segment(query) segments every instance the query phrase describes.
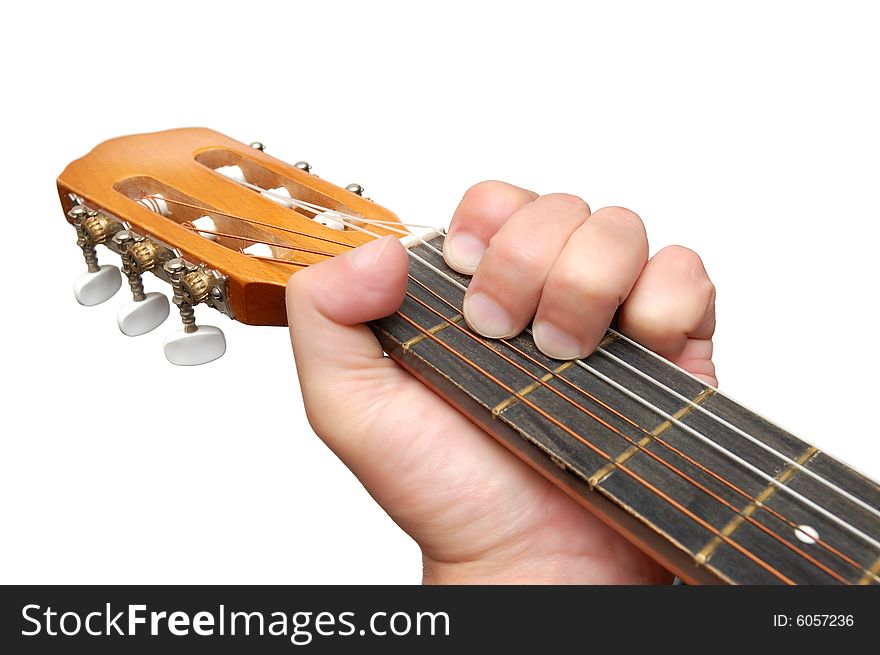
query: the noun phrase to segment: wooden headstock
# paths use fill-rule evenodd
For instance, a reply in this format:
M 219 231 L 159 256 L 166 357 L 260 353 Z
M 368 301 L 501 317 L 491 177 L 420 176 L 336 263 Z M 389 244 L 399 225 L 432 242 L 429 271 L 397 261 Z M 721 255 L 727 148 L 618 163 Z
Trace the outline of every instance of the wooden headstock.
M 183 314 L 184 305 L 206 304 L 243 323 L 257 325 L 285 325 L 284 288 L 291 273 L 368 241 L 374 237 L 349 226 L 337 231 L 314 221 L 316 212 L 306 208 L 286 207 L 257 189 L 283 188 L 294 198 L 332 210 L 367 219 L 396 222 L 395 215 L 371 201 L 309 173 L 307 165 L 289 165 L 257 149 L 205 128 L 189 128 L 117 138 L 100 144 L 87 155 L 69 164 L 57 180 L 61 203 L 69 221 L 77 228 L 78 241 L 93 272 L 95 245 L 103 245 L 123 256 L 123 270 L 131 277 L 148 271 L 173 284 L 176 276 L 193 274 L 175 299 Z M 250 188 L 216 172 L 217 167 L 238 166 Z M 208 215 L 216 227 L 210 233 L 193 228 L 191 222 Z M 241 251 L 257 242 L 270 249 L 262 258 Z M 380 235 L 398 233 L 372 223 L 368 231 Z M 167 271 L 168 261 L 183 259 L 183 269 Z M 155 211 L 157 196 L 163 198 L 164 215 Z M 140 260 L 128 256 L 133 243 L 141 244 L 133 254 L 140 254 Z

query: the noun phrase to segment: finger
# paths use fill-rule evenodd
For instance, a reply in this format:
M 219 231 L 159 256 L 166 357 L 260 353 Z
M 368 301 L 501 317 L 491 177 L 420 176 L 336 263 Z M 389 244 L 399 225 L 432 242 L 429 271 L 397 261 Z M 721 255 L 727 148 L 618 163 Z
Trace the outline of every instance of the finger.
M 620 312 L 620 327 L 623 332 L 646 347 L 667 358 L 715 386 L 717 382 L 712 361 L 712 338 L 715 327 L 715 289 L 700 258 L 695 252 L 681 246 L 670 246 L 660 251 L 648 262 Z
M 509 337 L 519 333 L 529 322 L 535 313 L 547 275 L 572 233 L 586 221 L 589 214 L 589 206 L 580 198 L 565 194 L 551 194 L 538 198 L 522 207 L 504 223 L 492 239 L 466 292 L 463 308 L 464 317 L 473 329 L 484 336 L 495 338 Z
M 505 222 L 523 205 L 534 200 L 538 197 L 536 193 L 500 181 L 485 181 L 475 185 L 466 192 L 453 216 L 447 236 L 444 242 L 444 256 L 448 265 L 455 270 L 464 274 L 473 274 L 488 246 L 490 240 Z
M 559 359 L 572 359 L 585 356 L 595 349 L 608 327 L 618 307 L 629 294 L 647 260 L 648 250 L 647 236 L 641 220 L 635 213 L 620 207 L 607 207 L 597 211 L 573 233 L 548 274 L 534 322 L 533 332 L 536 345 L 547 355 Z
M 291 338 L 306 409 L 316 431 L 323 436 L 337 432 L 339 398 L 344 397 L 347 406 L 358 405 L 360 396 L 375 393 L 375 388 L 363 383 L 371 378 L 378 379 L 394 364 L 384 357 L 382 349 L 370 329 L 361 323 L 391 314 L 401 305 L 406 289 L 407 256 L 400 242 L 392 237 L 385 237 L 294 274 L 288 283 L 286 299 Z

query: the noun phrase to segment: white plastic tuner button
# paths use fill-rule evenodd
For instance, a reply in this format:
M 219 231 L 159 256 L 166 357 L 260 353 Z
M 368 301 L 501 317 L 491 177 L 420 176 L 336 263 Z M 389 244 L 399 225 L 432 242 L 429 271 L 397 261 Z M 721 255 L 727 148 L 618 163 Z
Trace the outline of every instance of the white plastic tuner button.
M 194 332 L 177 331 L 169 335 L 164 341 L 164 353 L 169 362 L 176 365 L 185 366 L 199 365 L 215 360 L 224 354 L 226 347 L 225 336 L 220 328 L 202 325 Z
M 112 265 L 101 265 L 97 272 L 86 272 L 77 277 L 74 284 L 74 291 L 77 301 L 84 306 L 91 306 L 99 304 L 111 298 L 119 289 L 122 281 L 119 269 Z
M 294 207 L 291 198 L 291 194 L 285 187 L 281 186 L 281 187 L 272 188 L 262 191 L 260 194 L 276 203 L 288 208 Z
M 166 296 L 159 292 L 151 292 L 146 294 L 146 298 L 141 301 L 131 301 L 122 306 L 117 313 L 118 328 L 127 336 L 137 336 L 147 333 L 162 324 L 168 316 L 170 307 Z

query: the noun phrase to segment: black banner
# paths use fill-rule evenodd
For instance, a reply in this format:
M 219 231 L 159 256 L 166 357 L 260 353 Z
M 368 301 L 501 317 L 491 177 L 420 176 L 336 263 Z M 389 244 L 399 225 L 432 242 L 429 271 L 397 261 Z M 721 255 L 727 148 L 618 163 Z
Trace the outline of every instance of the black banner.
M 683 651 L 689 643 L 708 649 L 738 645 L 765 650 L 771 647 L 857 645 L 875 634 L 880 612 L 879 587 L 849 588 L 827 587 L 520 587 L 212 586 L 190 587 L 146 586 L 24 586 L 3 588 L 0 609 L 3 653 L 238 652 L 351 652 L 376 649 L 386 652 L 448 652 L 455 647 L 491 645 L 493 651 L 512 648 L 514 652 L 555 647 L 585 648 L 617 643 L 627 648 L 650 647 Z

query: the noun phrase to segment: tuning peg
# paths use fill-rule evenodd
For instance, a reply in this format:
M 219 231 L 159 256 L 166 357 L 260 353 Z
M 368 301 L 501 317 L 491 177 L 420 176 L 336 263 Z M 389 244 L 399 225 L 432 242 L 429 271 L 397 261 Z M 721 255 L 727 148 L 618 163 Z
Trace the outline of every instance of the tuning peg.
M 188 270 L 187 265 L 181 258 L 175 258 L 165 263 L 164 268 L 171 280 L 174 291 L 173 303 L 179 307 L 183 328 L 169 335 L 164 341 L 164 354 L 171 364 L 187 366 L 203 364 L 214 360 L 225 354 L 226 344 L 224 334 L 219 328 L 212 326 L 196 326 L 193 305 L 204 300 L 208 292 L 208 285 L 203 273 L 197 270 Z
M 251 148 L 261 151 L 265 151 L 265 147 L 263 143 L 259 141 L 254 141 L 249 144 Z
M 118 291 L 121 285 L 120 269 L 112 265 L 98 265 L 96 245 L 105 242 L 113 233 L 113 223 L 95 212 L 90 211 L 82 205 L 76 205 L 67 214 L 77 233 L 77 244 L 82 250 L 88 271 L 78 276 L 74 283 L 74 293 L 78 302 L 85 306 L 97 305 L 109 299 Z
M 119 269 L 112 265 L 101 265 L 94 271 L 88 271 L 77 277 L 74 283 L 74 293 L 77 301 L 83 306 L 93 306 L 105 302 L 114 296 L 121 286 L 121 277 Z
M 126 336 L 139 336 L 151 331 L 163 323 L 169 315 L 170 311 L 169 302 L 165 295 L 160 292 L 150 292 L 143 295 L 143 299 L 129 301 L 118 310 L 117 319 L 119 328 Z
M 225 337 L 221 329 L 214 326 L 198 326 L 195 331 L 188 332 L 184 329 L 171 334 L 164 340 L 164 351 L 166 358 L 170 363 L 181 366 L 189 366 L 205 364 L 221 357 L 225 352 L 226 346 Z
M 295 163 L 294 167 L 305 172 L 310 173 L 312 166 L 306 161 L 302 160 Z
M 121 230 L 114 235 L 113 240 L 120 250 L 123 260 L 123 270 L 127 275 L 133 298 L 118 310 L 117 319 L 119 329 L 128 336 L 140 336 L 158 327 L 169 316 L 169 304 L 165 295 L 159 292 L 144 293 L 142 272 L 144 261 L 135 253 L 129 252 L 139 243 L 129 230 Z
M 360 184 L 356 183 L 352 183 L 345 186 L 346 190 L 359 196 L 363 196 L 364 192 L 364 188 Z

